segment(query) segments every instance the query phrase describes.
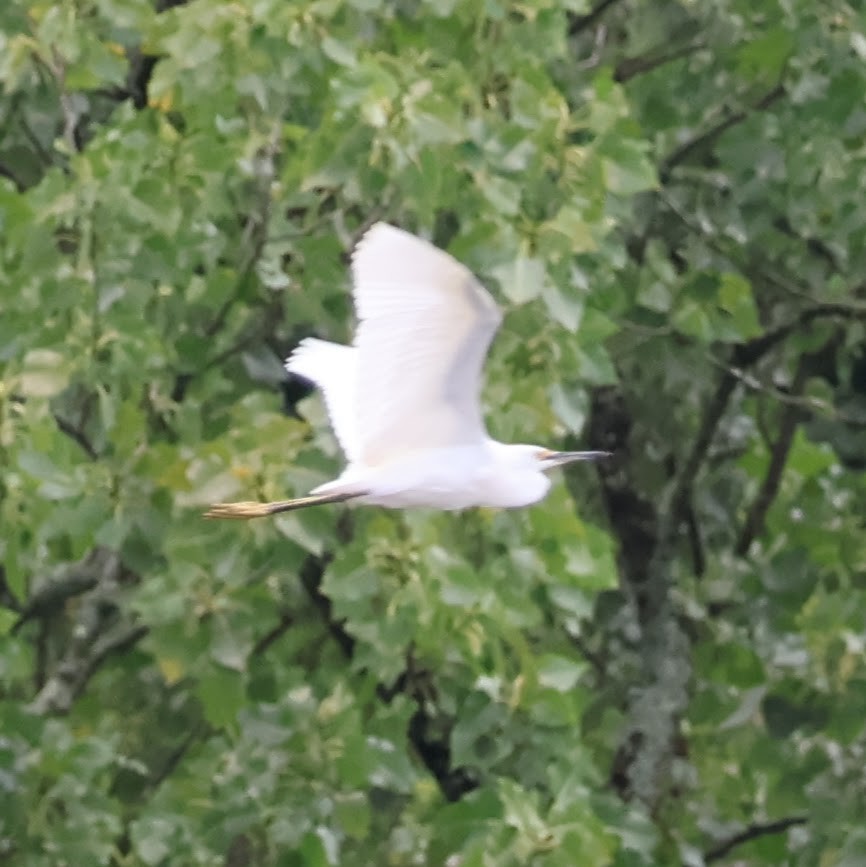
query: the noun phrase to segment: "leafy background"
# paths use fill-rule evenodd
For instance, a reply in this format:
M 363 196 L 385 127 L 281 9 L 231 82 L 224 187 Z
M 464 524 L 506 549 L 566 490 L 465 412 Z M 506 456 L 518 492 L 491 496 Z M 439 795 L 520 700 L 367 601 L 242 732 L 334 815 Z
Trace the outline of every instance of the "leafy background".
M 448 865 L 858 865 L 866 863 L 866 540 L 862 525 L 866 455 L 866 103 L 866 12 L 841 0 L 646 0 L 394 0 L 6 0 L 0 19 L 0 863 L 19 865 Z M 243 526 L 204 522 L 200 509 L 214 500 L 298 495 L 337 472 L 341 460 L 318 401 L 283 375 L 279 362 L 306 333 L 343 341 L 351 332 L 345 255 L 372 220 L 385 218 L 445 245 L 484 278 L 509 315 L 492 352 L 485 401 L 493 434 L 504 439 L 614 449 L 616 461 L 568 471 L 544 503 L 526 511 L 441 514 L 322 509 Z

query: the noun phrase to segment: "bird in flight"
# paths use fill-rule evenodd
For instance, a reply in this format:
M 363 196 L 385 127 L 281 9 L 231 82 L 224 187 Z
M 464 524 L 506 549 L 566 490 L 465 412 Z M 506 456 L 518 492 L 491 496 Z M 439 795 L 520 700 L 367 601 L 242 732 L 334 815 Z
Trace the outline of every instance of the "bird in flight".
M 339 478 L 318 486 L 307 497 L 267 503 L 243 502 L 216 504 L 206 513 L 206 517 L 244 519 L 261 517 L 321 504 L 351 501 L 391 508 L 424 507 L 451 511 L 480 506 L 510 508 L 526 506 L 542 500 L 551 486 L 547 471 L 575 461 L 594 460 L 609 455 L 600 451 L 556 451 L 536 445 L 505 444 L 492 439 L 486 431 L 480 403 L 483 364 L 492 339 L 503 318 L 494 300 L 464 265 L 430 243 L 394 226 L 378 222 L 367 231 L 356 247 L 351 264 L 357 330 L 351 346 L 305 338 L 285 363 L 288 371 L 312 382 L 322 391 L 332 427 L 348 462 Z

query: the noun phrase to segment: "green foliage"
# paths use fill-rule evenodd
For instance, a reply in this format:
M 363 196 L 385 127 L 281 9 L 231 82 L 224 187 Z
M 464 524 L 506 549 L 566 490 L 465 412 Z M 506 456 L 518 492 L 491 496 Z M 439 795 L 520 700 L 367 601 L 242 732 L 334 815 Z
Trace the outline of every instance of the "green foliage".
M 469 867 L 742 863 L 847 866 L 864 860 L 866 659 L 863 511 L 864 334 L 866 24 L 854 5 L 837 2 L 620 3 L 333 0 L 7 0 L 0 13 L 0 862 L 19 865 L 443 865 Z M 346 340 L 352 326 L 344 254 L 371 221 L 383 218 L 435 238 L 486 281 L 508 314 L 491 354 L 485 398 L 492 435 L 511 441 L 565 443 L 578 436 L 618 455 L 598 472 L 577 468 L 532 510 L 458 515 L 319 508 L 248 526 L 206 523 L 200 511 L 213 501 L 300 495 L 337 472 L 340 456 L 320 403 L 286 382 L 279 362 L 305 333 Z

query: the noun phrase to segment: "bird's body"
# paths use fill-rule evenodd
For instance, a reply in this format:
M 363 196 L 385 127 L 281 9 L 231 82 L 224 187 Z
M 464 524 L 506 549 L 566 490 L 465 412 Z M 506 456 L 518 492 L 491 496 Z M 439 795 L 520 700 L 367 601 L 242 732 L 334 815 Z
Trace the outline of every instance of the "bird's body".
M 393 508 L 425 507 L 443 510 L 458 510 L 480 506 L 509 508 L 528 505 L 543 498 L 550 486 L 550 479 L 535 465 L 539 462 L 532 451 L 516 453 L 511 448 L 488 438 L 481 444 L 428 449 L 403 454 L 376 466 L 350 464 L 339 478 L 316 488 L 312 494 L 356 494 L 357 502 Z
M 555 452 L 538 446 L 502 444 L 487 436 L 480 401 L 483 362 L 502 316 L 494 301 L 466 267 L 429 243 L 393 226 L 379 222 L 367 232 L 355 250 L 352 266 L 358 329 L 351 347 L 312 338 L 305 339 L 285 363 L 288 371 L 314 383 L 322 390 L 332 427 L 349 464 L 339 478 L 316 488 L 309 497 L 276 503 L 232 503 L 215 506 L 207 514 L 212 517 L 250 518 L 321 503 L 349 500 L 393 508 L 422 507 L 451 510 L 480 506 L 511 508 L 529 505 L 543 498 L 551 485 L 545 471 L 568 462 L 602 457 L 604 452 Z

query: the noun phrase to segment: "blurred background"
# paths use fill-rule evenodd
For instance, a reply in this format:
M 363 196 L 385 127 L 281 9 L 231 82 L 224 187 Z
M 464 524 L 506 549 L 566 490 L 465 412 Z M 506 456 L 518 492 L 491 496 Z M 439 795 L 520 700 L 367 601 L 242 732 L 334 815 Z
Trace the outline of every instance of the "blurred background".
M 430 865 L 434 867 L 790 865 L 852 867 L 866 863 L 866 538 L 863 528 L 866 446 L 866 11 L 842 0 L 524 0 L 5 0 L 0 22 L 0 864 L 39 867 Z M 380 218 L 431 238 L 473 268 L 507 312 L 491 356 L 484 398 L 492 434 L 504 440 L 616 451 L 611 463 L 562 472 L 549 499 L 527 511 L 450 514 L 325 507 L 248 525 L 205 522 L 200 513 L 211 501 L 299 496 L 338 471 L 341 459 L 318 398 L 283 373 L 281 361 L 306 334 L 344 342 L 353 332 L 346 257 L 365 228 Z

